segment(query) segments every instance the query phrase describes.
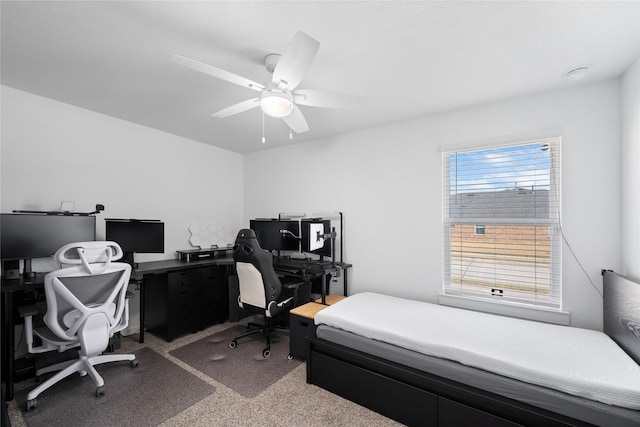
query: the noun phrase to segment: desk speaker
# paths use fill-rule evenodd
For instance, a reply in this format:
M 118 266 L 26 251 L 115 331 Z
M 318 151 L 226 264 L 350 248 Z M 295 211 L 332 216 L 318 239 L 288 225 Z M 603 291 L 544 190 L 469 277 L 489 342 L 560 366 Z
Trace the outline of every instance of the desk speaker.
M 19 260 L 12 260 L 8 261 L 3 261 L 1 264 L 1 270 L 2 278 L 7 279 L 18 279 L 20 271 L 20 264 Z

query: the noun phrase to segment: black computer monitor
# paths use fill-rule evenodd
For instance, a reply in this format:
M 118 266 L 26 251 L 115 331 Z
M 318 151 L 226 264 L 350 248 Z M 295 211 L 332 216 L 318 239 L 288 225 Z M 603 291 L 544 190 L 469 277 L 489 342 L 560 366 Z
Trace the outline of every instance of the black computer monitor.
M 66 244 L 75 242 L 94 241 L 96 237 L 95 224 L 95 216 L 54 215 L 38 214 L 2 213 L 0 219 L 0 259 L 5 260 L 12 260 L 42 258 L 50 257 L 59 249 Z
M 332 257 L 331 238 L 324 238 L 323 235 L 331 232 L 331 224 L 330 220 L 314 219 L 316 220 L 302 220 L 301 223 L 301 251 L 328 257 Z
M 164 223 L 158 220 L 113 219 L 105 219 L 105 225 L 106 241 L 114 241 L 120 245 L 125 255 L 125 261 L 133 263 L 133 253 L 164 253 Z
M 268 250 L 280 250 L 299 251 L 299 222 L 290 220 L 255 219 L 250 221 L 250 228 L 255 231 L 259 243 L 262 248 Z

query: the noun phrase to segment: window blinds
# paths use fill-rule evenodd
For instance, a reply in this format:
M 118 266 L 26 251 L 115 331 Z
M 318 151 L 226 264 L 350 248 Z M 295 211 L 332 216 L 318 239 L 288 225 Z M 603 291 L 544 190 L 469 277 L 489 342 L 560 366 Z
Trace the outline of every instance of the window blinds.
M 553 138 L 512 145 L 465 151 L 443 152 L 443 209 L 444 263 L 444 293 L 556 308 L 561 306 L 560 243 L 560 138 Z

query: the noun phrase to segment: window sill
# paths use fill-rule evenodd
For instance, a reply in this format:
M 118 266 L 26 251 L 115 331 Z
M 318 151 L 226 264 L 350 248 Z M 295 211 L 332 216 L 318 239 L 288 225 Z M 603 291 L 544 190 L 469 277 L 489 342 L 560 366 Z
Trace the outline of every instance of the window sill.
M 570 313 L 565 311 L 510 304 L 488 301 L 453 295 L 438 294 L 438 303 L 442 305 L 506 316 L 555 324 L 569 326 L 570 322 Z

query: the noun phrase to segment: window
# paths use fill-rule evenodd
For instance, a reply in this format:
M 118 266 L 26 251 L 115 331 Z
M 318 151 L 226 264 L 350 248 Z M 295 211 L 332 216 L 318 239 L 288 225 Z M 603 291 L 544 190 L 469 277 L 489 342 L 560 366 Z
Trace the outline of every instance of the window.
M 560 309 L 561 303 L 560 244 L 560 138 L 554 138 L 504 146 L 464 151 L 443 152 L 443 180 L 444 294 L 455 295 Z

